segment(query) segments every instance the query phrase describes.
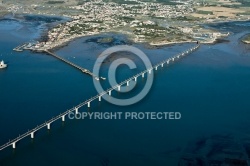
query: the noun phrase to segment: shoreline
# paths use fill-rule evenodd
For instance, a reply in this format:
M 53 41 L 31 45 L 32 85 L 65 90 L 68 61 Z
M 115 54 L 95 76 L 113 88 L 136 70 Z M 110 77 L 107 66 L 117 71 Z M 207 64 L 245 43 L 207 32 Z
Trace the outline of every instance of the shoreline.
M 250 41 L 242 40 L 242 42 L 246 44 L 250 44 Z
M 68 45 L 71 42 L 77 39 L 90 36 L 99 35 L 103 34 L 104 33 L 120 33 L 127 36 L 132 42 L 137 43 L 143 43 L 147 44 L 152 47 L 172 45 L 173 44 L 177 44 L 192 43 L 197 42 L 197 40 L 181 41 L 167 41 L 169 42 L 164 41 L 160 42 L 154 41 L 139 41 L 135 39 L 138 39 L 134 36 L 132 36 L 126 32 L 120 31 L 114 31 L 110 30 L 112 31 L 100 32 L 91 32 L 87 34 L 73 35 L 67 38 L 65 38 L 55 42 L 48 41 L 45 43 L 49 43 L 47 45 L 45 44 L 42 46 L 38 46 L 41 48 L 34 48 L 34 50 L 57 50 Z M 243 20 L 235 20 L 232 19 L 228 20 L 224 20 L 218 21 L 220 20 L 215 20 L 214 22 L 204 23 L 201 24 L 209 24 L 224 23 L 233 22 L 250 21 L 249 19 Z M 226 37 L 224 36 L 217 36 L 212 39 L 213 40 L 202 41 L 198 41 L 202 44 L 215 44 L 217 40 Z M 49 16 L 58 17 L 62 17 L 60 16 L 50 15 L 46 15 L 42 14 L 41 16 L 45 16 L 51 17 Z M 5 16 L 9 14 L 9 13 L 4 14 L 6 15 L 0 16 L 0 19 L 5 17 Z M 248 41 L 241 41 L 247 44 L 249 44 L 250 42 Z M 38 14 L 33 14 L 29 13 L 28 15 L 40 15 Z M 68 19 L 66 22 L 70 21 L 70 18 L 66 18 Z M 47 33 L 49 32 L 48 30 Z
M 155 43 L 151 41 L 137 41 L 135 37 L 131 37 L 127 32 L 119 31 L 108 31 L 104 32 L 93 32 L 90 34 L 75 35 L 71 36 L 68 38 L 60 40 L 60 42 L 57 41 L 56 43 L 50 44 L 50 46 L 46 49 L 51 50 L 57 50 L 67 45 L 71 42 L 75 40 L 80 38 L 92 36 L 96 35 L 100 35 L 104 33 L 119 33 L 128 36 L 128 37 L 132 42 L 137 43 L 143 43 L 153 47 L 161 46 L 165 46 L 175 44 L 193 43 L 197 42 L 197 40 L 181 41 L 177 41 L 161 42 L 157 43 L 157 40 Z M 227 36 L 220 36 L 216 37 L 211 40 L 203 41 L 198 41 L 202 44 L 215 44 L 219 38 L 220 39 L 221 39 L 230 35 L 229 33 Z M 249 19 L 245 20 L 231 20 L 225 21 L 208 23 L 211 24 L 227 22 L 232 22 L 239 21 L 237 22 L 244 21 L 250 21 Z M 202 23 L 205 24 L 207 23 Z
M 119 33 L 127 36 L 132 42 L 137 44 L 141 43 L 146 44 L 152 47 L 165 46 L 176 44 L 180 44 L 195 43 L 197 42 L 197 40 L 181 41 L 177 41 L 161 42 L 157 43 L 147 41 L 143 42 L 139 42 L 129 37 L 129 35 L 125 33 L 119 32 L 102 32 L 98 33 L 89 34 L 81 35 L 75 35 L 68 38 L 60 41 L 60 42 L 55 43 L 48 48 L 46 49 L 50 50 L 54 50 L 53 51 L 57 50 L 66 46 L 71 42 L 80 38 L 87 37 L 95 36 L 96 35 L 100 35 L 106 33 Z M 198 41 L 202 44 L 215 44 L 218 39 L 220 39 L 220 37 L 217 37 L 212 40 L 208 41 Z

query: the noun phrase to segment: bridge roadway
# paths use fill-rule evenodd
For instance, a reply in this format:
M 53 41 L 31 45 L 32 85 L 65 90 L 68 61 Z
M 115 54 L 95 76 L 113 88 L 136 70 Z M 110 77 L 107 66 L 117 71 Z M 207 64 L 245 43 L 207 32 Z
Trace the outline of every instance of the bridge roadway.
M 72 108 L 61 114 L 53 118 L 38 126 L 31 130 L 30 130 L 14 139 L 8 142 L 0 147 L 0 151 L 10 146 L 14 149 L 16 148 L 16 143 L 25 138 L 29 136 L 33 139 L 35 135 L 36 132 L 45 127 L 47 127 L 48 131 L 50 128 L 52 123 L 60 119 L 62 119 L 62 121 L 65 121 L 65 117 L 70 113 L 75 111 L 77 113 L 80 108 L 86 105 L 89 107 L 90 107 L 91 102 L 97 99 L 99 99 L 100 102 L 102 97 L 102 96 L 107 94 L 110 95 L 113 90 L 118 89 L 118 91 L 119 91 L 122 85 L 127 84 L 127 86 L 129 86 L 129 82 L 133 80 L 136 81 L 138 80 L 136 79 L 140 76 L 144 77 L 146 73 L 151 74 L 152 70 L 157 70 L 159 66 L 163 67 L 165 63 L 169 64 L 171 61 L 175 61 L 175 59 L 179 59 L 179 58 L 187 55 L 198 49 L 200 45 L 198 43 L 197 45 L 183 52 L 178 54 L 175 56 L 161 62 L 155 65 L 151 68 L 143 71 L 118 84 L 103 92 L 87 100 L 73 108 Z

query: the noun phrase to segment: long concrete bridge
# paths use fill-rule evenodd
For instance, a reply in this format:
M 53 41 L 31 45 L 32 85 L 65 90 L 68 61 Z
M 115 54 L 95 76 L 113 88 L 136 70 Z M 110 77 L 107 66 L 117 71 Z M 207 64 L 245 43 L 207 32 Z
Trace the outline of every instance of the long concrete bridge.
M 164 67 L 165 64 L 170 64 L 168 63 L 173 62 L 189 54 L 198 49 L 200 45 L 198 43 L 197 45 L 185 51 L 165 60 L 157 64 L 152 67 L 141 72 L 120 83 L 101 93 L 87 100 L 73 108 L 64 112 L 40 125 L 31 130 L 30 130 L 14 139 L 8 142 L 0 147 L 0 151 L 8 147 L 12 146 L 13 149 L 15 149 L 18 142 L 27 137 L 31 137 L 31 139 L 34 139 L 36 133 L 41 129 L 45 127 L 49 130 L 50 130 L 51 126 L 51 124 L 58 120 L 62 120 L 63 122 L 66 120 L 66 116 L 71 113 L 73 112 L 78 113 L 80 108 L 86 105 L 87 107 L 91 107 L 91 102 L 98 99 L 99 103 L 101 100 L 103 95 L 112 95 L 112 90 L 116 90 L 120 91 L 121 86 L 125 85 L 128 86 L 131 81 L 137 81 L 137 78 L 141 76 L 145 77 L 146 74 L 150 75 L 151 74 L 153 70 L 158 70 L 159 67 Z

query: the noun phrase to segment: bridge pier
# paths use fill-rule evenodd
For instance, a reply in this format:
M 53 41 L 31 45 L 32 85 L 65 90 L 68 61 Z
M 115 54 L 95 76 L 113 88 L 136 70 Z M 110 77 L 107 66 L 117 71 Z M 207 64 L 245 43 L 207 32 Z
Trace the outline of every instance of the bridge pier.
M 64 123 L 65 119 L 65 115 L 62 116 L 62 120 Z
M 127 81 L 127 86 L 129 86 L 129 81 Z
M 155 69 L 156 71 L 158 68 L 158 66 L 156 66 Z
M 176 58 L 172 58 L 172 61 L 176 60 L 174 59 Z
M 76 106 L 75 108 L 75 113 L 78 114 L 79 112 L 78 108 Z
M 161 66 L 162 68 L 164 65 L 164 63 L 162 63 Z
M 169 64 L 169 60 L 168 59 L 167 64 Z
M 144 78 L 144 73 L 142 73 L 142 78 Z
M 151 69 L 147 71 L 149 72 L 150 75 L 152 70 L 153 69 Z
M 101 100 L 101 96 L 97 97 L 99 98 L 99 103 Z
M 137 81 L 137 77 L 134 77 L 135 81 L 136 83 Z
M 12 148 L 15 149 L 16 147 L 16 142 L 12 143 Z
M 109 91 L 109 96 L 111 96 L 111 92 L 113 91 Z
M 47 129 L 50 130 L 51 124 L 49 122 L 47 125 Z
M 118 91 L 122 90 L 121 89 L 121 86 L 118 86 Z
M 88 102 L 88 108 L 90 108 L 90 102 Z
M 31 138 L 34 139 L 34 132 L 31 133 Z

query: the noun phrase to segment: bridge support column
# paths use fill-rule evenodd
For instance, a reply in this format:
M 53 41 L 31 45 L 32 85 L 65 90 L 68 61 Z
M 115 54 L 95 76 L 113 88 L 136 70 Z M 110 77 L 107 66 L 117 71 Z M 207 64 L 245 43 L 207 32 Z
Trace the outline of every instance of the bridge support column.
M 15 149 L 16 147 L 16 142 L 12 143 L 12 148 Z
M 135 79 L 135 82 L 137 82 L 137 77 L 133 78 Z
M 127 86 L 129 86 L 129 81 L 127 81 Z
M 164 63 L 162 63 L 161 66 L 162 68 L 164 65 Z
M 144 78 L 144 72 L 142 75 L 142 78 Z
M 148 69 L 149 74 L 151 74 L 151 70 L 152 72 L 151 68 L 149 71 Z
M 176 58 L 172 58 L 172 61 L 176 60 L 174 59 Z
M 62 116 L 62 120 L 64 123 L 65 119 L 65 116 L 66 115 Z
M 155 70 L 158 70 L 158 66 L 157 67 L 156 65 Z
M 88 102 L 88 108 L 90 108 L 90 102 Z
M 47 125 L 47 129 L 50 130 L 51 124 L 49 122 Z
M 31 138 L 34 139 L 34 132 L 31 133 Z
M 169 60 L 168 59 L 167 64 L 169 64 Z
M 101 96 L 99 96 L 99 103 L 101 100 Z
M 109 91 L 109 96 L 111 96 L 111 92 L 113 91 Z
M 118 86 L 118 91 L 122 90 L 121 89 L 121 86 Z
M 75 108 L 75 113 L 78 114 L 79 112 L 78 108 L 76 106 Z

